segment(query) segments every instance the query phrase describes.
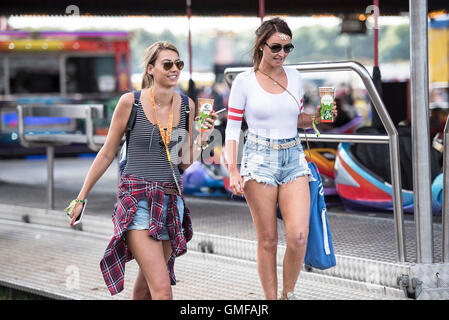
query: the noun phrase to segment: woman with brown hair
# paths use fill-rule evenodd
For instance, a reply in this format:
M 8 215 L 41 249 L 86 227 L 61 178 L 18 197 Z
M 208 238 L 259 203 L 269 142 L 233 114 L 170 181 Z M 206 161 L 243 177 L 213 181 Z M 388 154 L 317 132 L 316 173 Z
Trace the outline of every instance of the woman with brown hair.
M 285 226 L 286 248 L 283 264 L 283 288 L 280 299 L 295 299 L 294 290 L 304 259 L 307 243 L 310 208 L 309 179 L 313 179 L 298 136 L 298 128 L 306 128 L 320 122 L 320 106 L 314 114 L 303 113 L 302 101 L 303 93 L 300 73 L 295 69 L 283 65 L 286 58 L 293 49 L 292 33 L 286 22 L 277 17 L 263 22 L 256 32 L 253 59 L 254 67 L 237 75 L 232 86 L 229 99 L 228 118 L 226 133 L 226 156 L 229 165 L 231 190 L 237 195 L 245 195 L 254 223 L 258 242 L 257 253 L 258 272 L 266 299 L 278 299 L 278 286 L 276 262 L 278 237 L 277 228 L 276 206 L 279 205 Z M 244 146 L 240 173 L 237 167 L 237 151 L 243 115 L 248 125 L 247 141 Z
M 104 279 L 111 294 L 116 294 L 123 290 L 125 263 L 135 258 L 139 266 L 139 271 L 133 289 L 133 299 L 172 299 L 172 286 L 176 282 L 173 269 L 175 257 L 186 252 L 188 242 L 192 236 L 192 228 L 188 209 L 185 205 L 182 190 L 180 170 L 185 170 L 200 154 L 204 147 L 217 116 L 214 112 L 206 124 L 210 131 L 196 135 L 194 148 L 188 135 L 183 129 L 186 121 L 190 121 L 189 129 L 193 131 L 194 102 L 189 98 L 183 98 L 174 91 L 184 64 L 179 58 L 179 52 L 173 44 L 166 42 L 156 42 L 146 49 L 144 60 L 144 69 L 141 92 L 130 92 L 122 95 L 114 111 L 105 144 L 98 153 L 88 173 L 78 197 L 72 202 L 75 206 L 69 211 L 72 225 L 79 215 L 89 192 L 114 159 L 121 140 L 125 132 L 133 104 L 137 102 L 136 116 L 134 126 L 129 135 L 126 167 L 120 180 L 116 206 L 113 214 L 114 234 L 100 263 Z M 190 118 L 185 117 L 187 110 L 192 110 Z

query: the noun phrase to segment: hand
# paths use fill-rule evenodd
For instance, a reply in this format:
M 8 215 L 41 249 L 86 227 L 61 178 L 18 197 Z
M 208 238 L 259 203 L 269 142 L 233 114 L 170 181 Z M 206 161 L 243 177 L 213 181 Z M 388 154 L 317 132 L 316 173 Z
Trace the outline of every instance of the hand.
M 243 178 L 242 178 L 238 169 L 233 169 L 235 170 L 231 170 L 230 175 L 230 188 L 234 195 L 237 195 L 241 196 L 244 194 L 243 187 Z
M 209 136 L 213 130 L 215 123 L 215 122 L 218 118 L 218 116 L 213 109 L 210 114 L 211 118 L 207 117 L 203 123 L 208 129 L 206 130 L 208 131 L 201 132 L 201 140 L 203 141 L 207 141 L 209 137 Z M 196 117 L 195 118 L 195 122 L 198 123 L 197 121 L 199 120 L 199 116 L 198 116 Z
M 71 220 L 70 222 L 70 226 L 72 226 L 78 217 L 81 213 L 83 207 L 83 203 L 81 203 L 77 202 L 74 206 L 69 215 L 68 213 L 68 217 L 69 216 Z
M 338 114 L 336 103 L 334 100 L 333 106 L 333 110 L 332 108 L 333 114 L 333 121 L 334 121 Z

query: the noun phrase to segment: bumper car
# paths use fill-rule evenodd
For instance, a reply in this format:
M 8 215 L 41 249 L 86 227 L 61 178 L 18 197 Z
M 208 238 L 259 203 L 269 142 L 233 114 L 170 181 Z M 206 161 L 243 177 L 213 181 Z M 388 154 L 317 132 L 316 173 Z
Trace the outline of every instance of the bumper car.
M 326 196 L 331 196 L 338 195 L 335 185 L 334 181 L 335 177 L 334 172 L 334 166 L 336 154 L 336 150 L 332 148 L 311 148 L 312 159 L 315 164 L 319 170 L 324 188 L 324 192 Z M 310 156 L 309 152 L 306 148 L 304 151 L 306 159 L 309 163 L 310 160 Z
M 443 173 L 440 173 L 435 179 L 432 184 L 432 205 L 433 215 L 437 215 L 442 213 L 443 190 Z
M 223 178 L 228 173 L 223 171 L 223 166 L 212 159 L 208 159 L 208 161 L 200 162 L 201 161 L 196 161 L 183 172 L 182 177 L 182 181 L 184 189 L 184 194 L 203 197 L 226 197 L 227 195 L 224 185 Z M 214 154 L 218 154 L 215 147 Z
M 338 147 L 335 163 L 335 182 L 337 192 L 347 211 L 393 211 L 390 163 L 388 145 L 380 144 L 362 144 L 340 143 Z M 398 129 L 400 144 L 400 161 L 402 186 L 403 208 L 405 213 L 414 213 L 413 189 L 411 133 L 410 127 L 400 127 Z M 431 147 L 431 175 L 433 198 L 433 213 L 437 214 L 442 210 L 438 206 L 438 176 L 441 175 L 442 170 L 439 152 Z M 358 130 L 358 134 L 386 134 L 380 129 L 366 127 Z

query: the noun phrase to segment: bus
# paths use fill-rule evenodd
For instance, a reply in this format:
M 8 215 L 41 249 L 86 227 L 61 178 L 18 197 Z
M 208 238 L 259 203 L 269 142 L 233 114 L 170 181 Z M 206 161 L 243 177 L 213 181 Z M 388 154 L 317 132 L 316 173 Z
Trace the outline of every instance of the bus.
M 131 70 L 130 33 L 122 31 L 38 31 L 0 30 L 0 157 L 14 157 L 29 154 L 44 154 L 44 148 L 23 148 L 18 139 L 16 105 L 21 104 L 45 104 L 50 108 L 55 104 L 63 103 L 68 104 L 101 103 L 107 106 L 107 114 L 104 120 L 95 124 L 95 134 L 106 134 L 113 110 L 121 94 L 131 89 Z M 40 118 L 26 117 L 25 122 L 26 130 L 36 132 L 73 132 L 85 129 L 81 120 L 58 118 Z M 84 145 L 73 145 L 55 148 L 56 154 L 67 153 L 74 154 L 91 151 Z

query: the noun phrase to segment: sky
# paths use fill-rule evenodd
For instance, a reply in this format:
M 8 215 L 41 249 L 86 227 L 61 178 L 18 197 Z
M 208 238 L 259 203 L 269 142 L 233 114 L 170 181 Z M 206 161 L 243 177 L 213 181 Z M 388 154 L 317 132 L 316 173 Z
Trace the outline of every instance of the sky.
M 111 29 L 117 30 L 117 25 L 122 30 L 130 30 L 142 28 L 149 32 L 158 33 L 166 28 L 175 34 L 186 34 L 188 29 L 188 19 L 185 17 L 90 17 L 86 16 L 72 17 L 65 16 L 55 17 L 42 16 L 38 17 L 32 16 L 23 17 L 19 16 L 13 16 L 8 19 L 9 26 L 17 29 L 26 28 L 60 28 L 72 31 L 82 28 Z M 256 17 L 197 17 L 193 16 L 191 19 L 191 28 L 192 34 L 204 30 L 206 26 L 213 26 L 212 30 L 228 31 L 239 32 L 249 30 L 254 31 L 260 24 L 260 18 Z M 311 17 L 284 17 L 292 30 L 305 26 L 315 25 L 338 26 L 341 20 L 336 17 L 325 17 L 321 18 Z M 408 17 L 381 17 L 379 19 L 379 26 L 404 23 L 408 23 Z

